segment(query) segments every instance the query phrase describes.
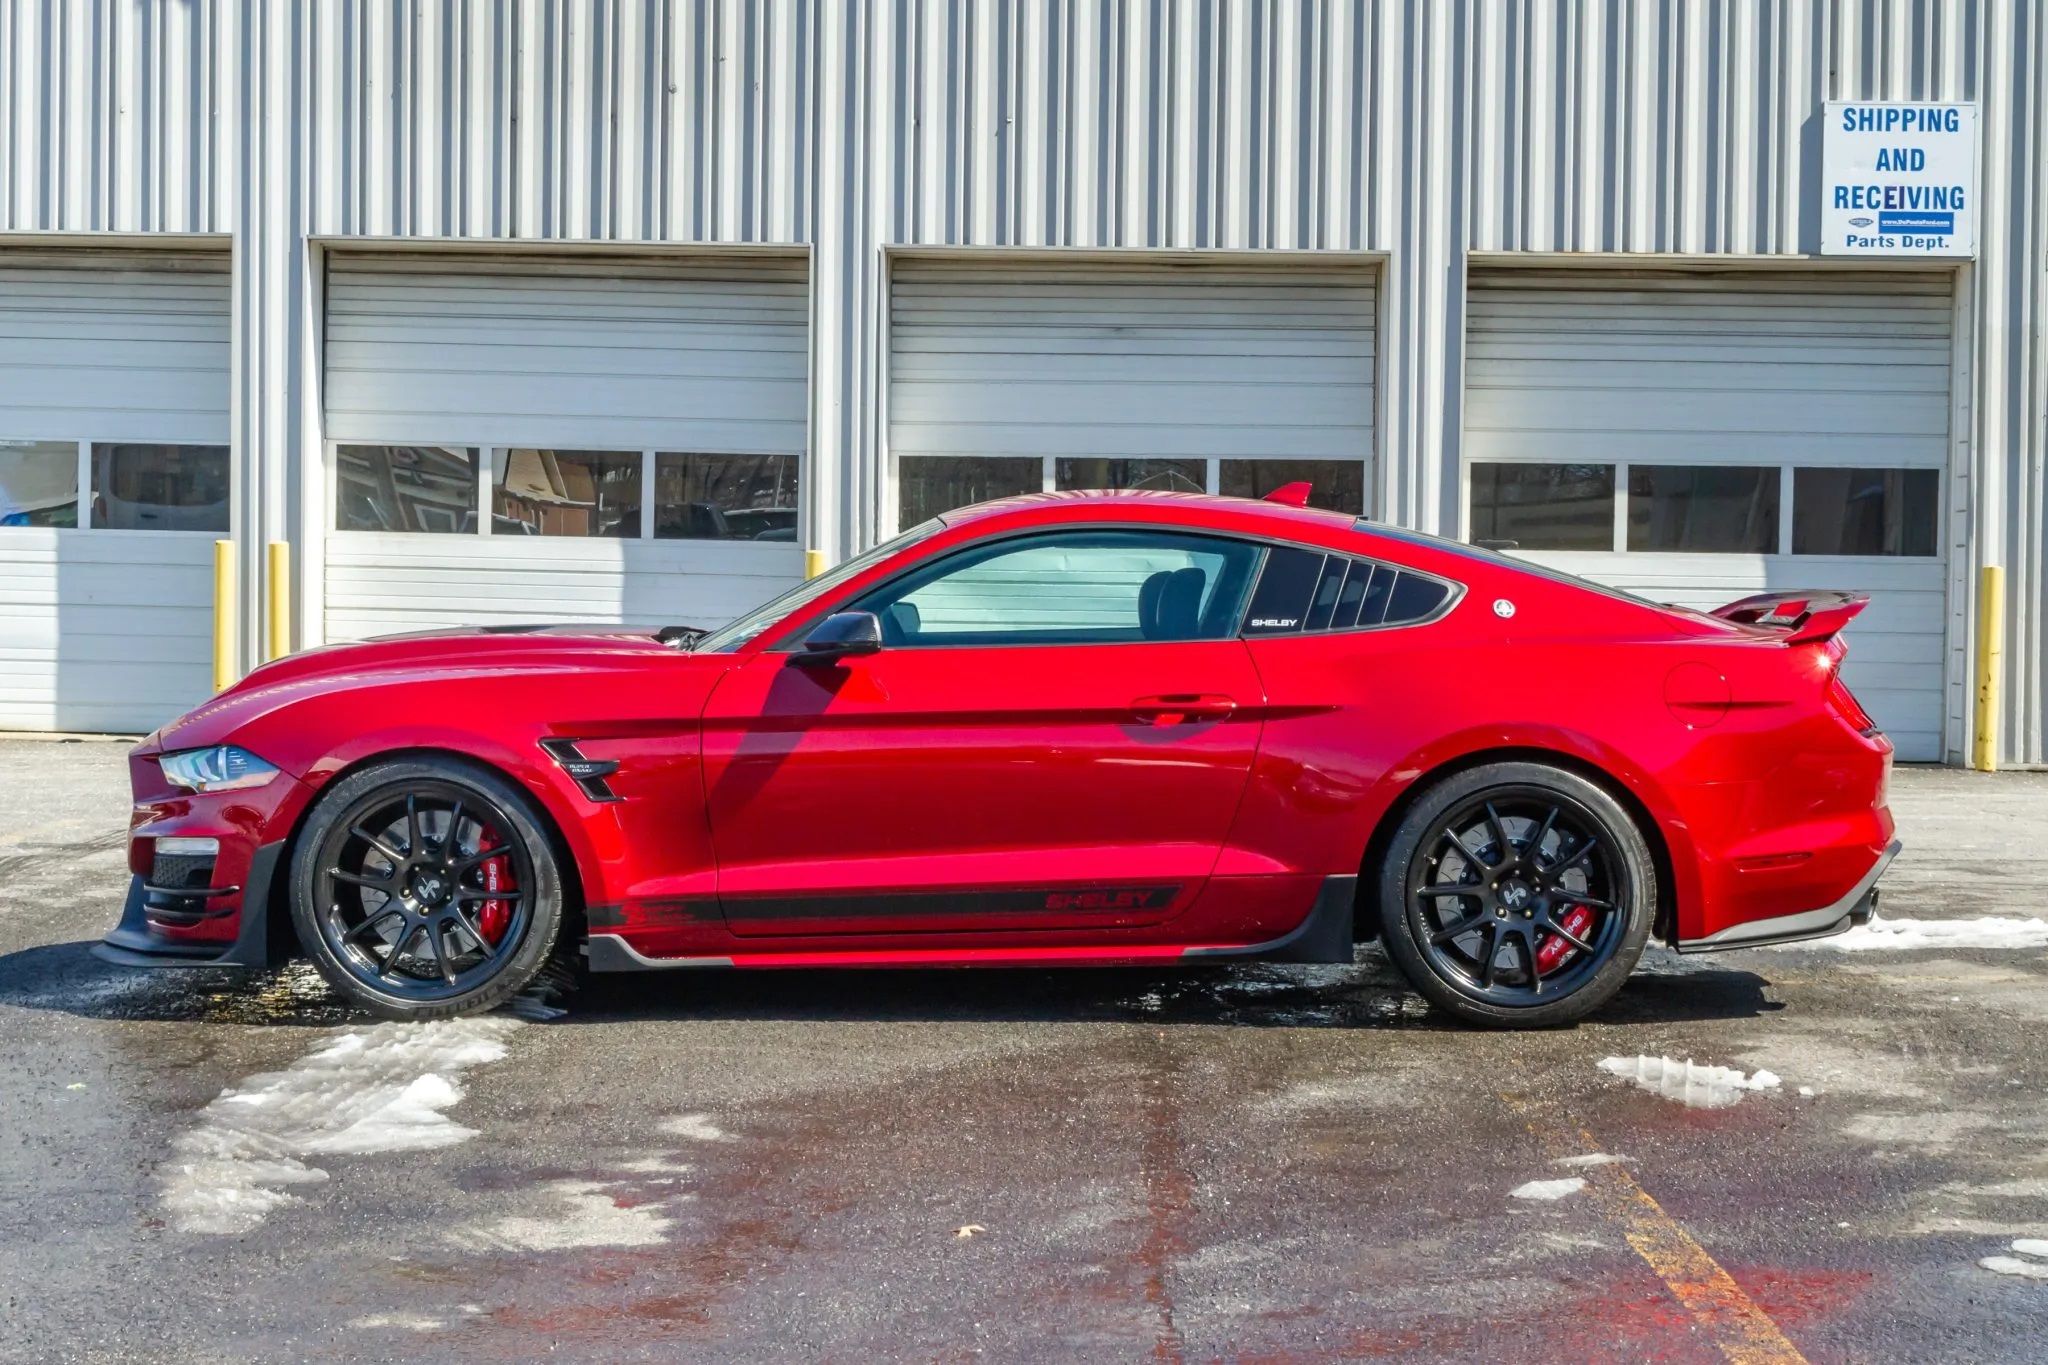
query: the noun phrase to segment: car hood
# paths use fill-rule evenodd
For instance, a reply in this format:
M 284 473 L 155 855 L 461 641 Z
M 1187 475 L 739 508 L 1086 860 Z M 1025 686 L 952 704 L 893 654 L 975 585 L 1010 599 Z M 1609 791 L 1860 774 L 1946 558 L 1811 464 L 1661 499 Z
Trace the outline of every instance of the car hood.
M 566 672 L 631 665 L 635 659 L 673 658 L 681 647 L 659 641 L 654 627 L 543 624 L 457 628 L 379 637 L 362 642 L 318 647 L 260 666 L 230 688 L 152 734 L 141 748 L 179 749 L 222 742 L 249 721 L 310 694 L 455 675 L 502 676 L 508 673 Z

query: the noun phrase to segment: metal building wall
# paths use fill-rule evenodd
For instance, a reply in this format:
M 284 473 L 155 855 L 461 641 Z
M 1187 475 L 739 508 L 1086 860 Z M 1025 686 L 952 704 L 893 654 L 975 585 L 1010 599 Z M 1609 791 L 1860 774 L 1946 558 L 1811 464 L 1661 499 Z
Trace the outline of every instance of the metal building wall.
M 2043 703 L 2048 703 L 2048 637 L 2043 630 L 2044 554 L 2048 554 L 2048 361 L 2041 330 L 2048 292 L 2048 10 L 2034 0 L 1786 0 L 1757 4 L 1689 0 L 1487 0 L 1469 11 L 1471 251 L 1794 255 L 1814 252 L 1823 100 L 1977 101 L 1982 152 L 1978 255 L 1958 276 L 1963 319 L 1973 328 L 1956 355 L 1959 457 L 1952 495 L 1951 755 L 1967 752 L 1977 569 L 1988 562 L 2008 566 L 2004 755 L 2020 762 L 2048 762 Z
M 1411 525 L 1455 525 L 1466 255 L 1473 250 L 1790 255 L 1810 250 L 1821 99 L 1976 99 L 1985 155 L 1980 256 L 1962 277 L 1976 346 L 1965 349 L 1971 562 L 2003 560 L 2011 574 L 2007 756 L 2043 761 L 2048 653 L 2043 627 L 2048 370 L 2042 339 L 2048 18 L 2035 0 L 877 0 L 179 0 L 0 0 L 0 232 L 231 231 L 236 235 L 236 413 L 244 544 L 287 533 L 318 554 L 318 240 L 359 235 L 576 242 L 809 242 L 813 252 L 812 543 L 840 555 L 875 535 L 884 474 L 888 248 L 1320 250 L 1385 254 L 1376 510 Z

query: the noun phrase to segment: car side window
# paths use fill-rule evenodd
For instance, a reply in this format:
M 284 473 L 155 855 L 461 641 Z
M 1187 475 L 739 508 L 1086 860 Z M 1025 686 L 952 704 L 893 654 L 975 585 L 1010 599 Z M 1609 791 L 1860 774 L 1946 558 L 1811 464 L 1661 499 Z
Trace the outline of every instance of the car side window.
M 1212 640 L 1234 636 L 1248 586 L 1261 556 L 1260 546 L 1224 537 L 1140 529 L 1065 530 L 1007 539 L 967 549 L 904 575 L 849 604 L 850 609 L 872 611 L 881 621 L 884 647 L 962 647 Z
M 1245 616 L 1244 633 L 1248 636 L 1307 633 L 1414 624 L 1438 614 L 1451 596 L 1453 586 L 1437 578 L 1358 557 L 1294 547 L 1276 547 L 1270 551 Z

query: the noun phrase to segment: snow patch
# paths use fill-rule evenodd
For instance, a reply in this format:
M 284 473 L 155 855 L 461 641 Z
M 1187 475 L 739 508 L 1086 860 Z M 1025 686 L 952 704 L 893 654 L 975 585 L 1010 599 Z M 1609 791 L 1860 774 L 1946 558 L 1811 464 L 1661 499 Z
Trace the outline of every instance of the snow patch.
M 663 1243 L 674 1222 L 657 1203 L 623 1203 L 606 1192 L 606 1182 L 557 1180 L 542 1186 L 545 1211 L 532 1216 L 510 1216 L 453 1234 L 450 1240 L 472 1252 L 542 1252 L 599 1247 L 637 1247 Z M 688 1194 L 671 1198 L 688 1199 Z
M 1583 1177 L 1569 1177 L 1559 1179 L 1530 1181 L 1510 1191 L 1508 1197 L 1532 1201 L 1556 1201 L 1584 1189 L 1587 1183 Z
M 1986 916 L 1951 920 L 1926 920 L 1875 918 L 1867 924 L 1824 939 L 1766 946 L 1773 949 L 1831 950 L 1846 951 L 1989 948 L 1994 949 L 2016 949 L 2048 946 L 2048 920 L 2026 917 Z
M 691 1113 L 676 1116 L 663 1121 L 660 1126 L 662 1131 L 696 1141 L 732 1141 L 732 1136 L 717 1126 L 707 1114 Z
M 348 1324 L 353 1329 L 399 1329 L 420 1332 L 439 1331 L 447 1326 L 445 1320 L 409 1314 L 378 1314 L 355 1319 Z
M 1606 1153 L 1592 1153 L 1554 1159 L 1552 1164 L 1569 1168 L 1585 1168 L 1611 1164 L 1632 1162 L 1634 1158 Z
M 235 1235 L 254 1229 L 275 1208 L 298 1200 L 289 1187 L 327 1181 L 329 1173 L 300 1159 L 312 1155 L 428 1150 L 462 1143 L 476 1134 L 445 1116 L 464 1094 L 452 1076 L 505 1057 L 507 1036 L 520 1025 L 506 1019 L 463 1019 L 425 1024 L 383 1024 L 332 1038 L 282 1072 L 258 1074 L 224 1091 L 200 1111 L 198 1125 L 173 1141 L 171 1159 L 158 1171 L 159 1199 L 176 1227 L 189 1232 Z
M 1982 1258 L 1978 1263 L 1980 1267 L 2001 1274 L 2048 1281 L 2048 1263 L 2024 1260 L 2013 1256 L 1998 1255 Z
M 2012 1241 L 2011 1250 L 2019 1254 L 2048 1258 L 2048 1239 L 2022 1238 Z
M 1597 1064 L 1600 1069 L 1627 1078 L 1641 1088 L 1695 1108 L 1717 1108 L 1733 1106 L 1749 1091 L 1778 1088 L 1782 1079 L 1766 1069 L 1748 1075 L 1737 1069 L 1642 1055 L 1631 1058 L 1608 1057 Z

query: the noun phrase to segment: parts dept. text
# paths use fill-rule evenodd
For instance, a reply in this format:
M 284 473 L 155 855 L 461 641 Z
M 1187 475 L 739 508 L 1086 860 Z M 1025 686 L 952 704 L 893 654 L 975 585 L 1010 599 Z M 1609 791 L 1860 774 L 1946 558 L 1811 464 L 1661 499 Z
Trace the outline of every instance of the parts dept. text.
M 1870 235 L 1848 233 L 1843 240 L 1846 247 L 1893 251 L 1942 250 L 1951 245 L 1952 239 L 1947 236 L 1891 233 Z

